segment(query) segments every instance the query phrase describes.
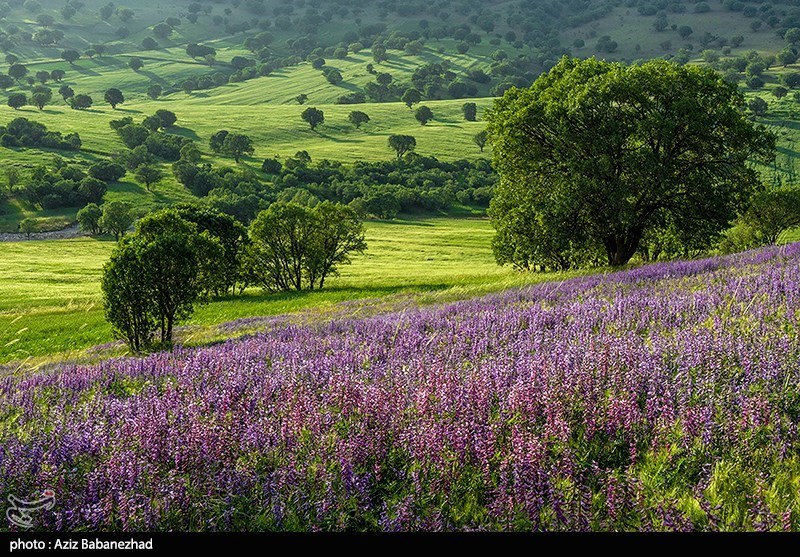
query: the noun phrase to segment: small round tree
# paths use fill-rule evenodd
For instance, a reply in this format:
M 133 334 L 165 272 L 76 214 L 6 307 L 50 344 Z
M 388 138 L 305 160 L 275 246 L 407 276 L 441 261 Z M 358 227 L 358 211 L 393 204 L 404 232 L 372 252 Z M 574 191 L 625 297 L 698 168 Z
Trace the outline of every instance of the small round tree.
M 482 130 L 484 131 L 479 132 L 473 136 L 473 141 L 479 148 L 482 153 L 487 142 L 488 134 L 486 130 Z
M 61 52 L 61 58 L 69 63 L 70 65 L 74 65 L 75 61 L 77 61 L 80 57 L 80 53 L 76 50 L 72 49 L 68 49 Z
M 370 117 L 365 112 L 361 111 L 351 111 L 348 117 L 348 119 L 358 130 L 361 125 L 370 122 Z
M 131 69 L 135 71 L 139 71 L 143 66 L 144 64 L 142 59 L 138 57 L 135 56 L 130 58 L 128 64 Z
M 429 107 L 425 106 L 420 106 L 415 112 L 415 118 L 420 124 L 425 125 L 430 121 L 434 119 L 434 116 L 432 111 Z
M 465 121 L 476 121 L 477 117 L 477 107 L 476 103 L 472 102 L 468 102 L 462 106 L 462 110 L 464 117 Z
M 8 98 L 8 106 L 16 110 L 26 105 L 28 102 L 27 96 L 23 93 L 11 93 Z
M 312 130 L 315 130 L 317 126 L 323 123 L 325 119 L 323 111 L 313 107 L 309 107 L 302 112 L 301 118 L 309 124 Z
M 236 133 L 231 133 L 226 136 L 222 144 L 221 153 L 234 158 L 235 162 L 239 162 L 242 156 L 246 154 L 254 154 L 254 149 L 252 141 L 247 135 Z
M 396 153 L 398 159 L 405 155 L 405 154 L 413 151 L 416 147 L 416 141 L 413 136 L 405 135 L 391 135 L 388 139 L 388 144 Z
M 163 177 L 163 173 L 158 167 L 144 164 L 138 167 L 135 173 L 137 180 L 145 185 L 147 191 L 151 191 L 151 186 L 160 181 Z
M 119 89 L 115 88 L 109 88 L 104 95 L 104 99 L 110 106 L 111 104 L 112 109 L 116 109 L 116 106 L 124 102 L 124 97 L 122 93 Z
M 419 90 L 412 88 L 408 88 L 404 93 L 401 99 L 406 105 L 410 110 L 413 105 L 418 103 L 422 100 L 422 96 Z

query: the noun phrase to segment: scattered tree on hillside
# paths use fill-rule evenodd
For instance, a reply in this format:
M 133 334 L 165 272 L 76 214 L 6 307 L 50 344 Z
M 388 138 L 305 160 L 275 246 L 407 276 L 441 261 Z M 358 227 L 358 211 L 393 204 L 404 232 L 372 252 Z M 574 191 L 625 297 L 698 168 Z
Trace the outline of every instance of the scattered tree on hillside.
M 370 122 L 370 117 L 365 112 L 361 111 L 350 111 L 348 118 L 349 122 L 359 129 L 361 125 Z
M 343 80 L 343 76 L 339 70 L 335 68 L 329 67 L 324 70 L 323 73 L 324 76 L 329 83 L 333 85 L 337 85 L 341 84 Z
M 161 96 L 162 92 L 162 87 L 154 82 L 153 84 L 149 85 L 146 92 L 149 98 L 153 100 L 157 100 Z
M 263 161 L 261 169 L 263 173 L 277 175 L 282 171 L 283 167 L 281 163 L 277 159 L 273 158 L 268 158 Z
M 77 61 L 80 57 L 80 53 L 73 49 L 68 49 L 61 52 L 61 58 L 69 63 L 70 65 L 74 65 L 75 61 Z
M 95 235 L 100 234 L 102 230 L 100 223 L 103 213 L 102 209 L 96 203 L 90 203 L 77 212 L 76 219 L 79 224 L 81 230 L 90 234 Z
M 762 244 L 775 245 L 782 233 L 793 228 L 800 226 L 800 188 L 794 187 L 790 188 L 779 188 L 766 190 L 754 196 L 747 211 L 746 211 L 740 220 L 754 231 Z
M 144 50 L 153 50 L 157 49 L 159 45 L 157 41 L 151 37 L 146 37 L 141 41 L 141 45 Z M 86 54 L 88 57 L 88 50 Z
M 209 147 L 216 153 L 221 152 L 225 139 L 230 133 L 226 130 L 220 130 L 211 135 L 209 142 Z
M 82 110 L 87 109 L 91 107 L 93 103 L 92 97 L 86 94 L 79 94 L 69 99 L 69 103 L 72 109 Z
M 65 102 L 74 97 L 74 90 L 70 86 L 66 85 L 59 86 L 58 93 L 61 95 Z
M 116 334 L 126 340 L 131 350 L 137 352 L 151 348 L 155 334 L 159 332 L 160 346 L 171 346 L 174 324 L 191 314 L 200 297 L 199 278 L 199 237 L 195 226 L 172 214 L 157 214 L 144 218 L 139 231 L 119 243 L 103 270 L 102 286 L 106 317 Z M 142 225 L 153 229 L 146 234 L 141 231 Z
M 144 64 L 142 59 L 138 57 L 134 56 L 129 59 L 128 66 L 134 71 L 138 71 L 142 68 Z
M 105 202 L 102 206 L 102 215 L 98 222 L 100 228 L 114 235 L 115 239 L 118 240 L 125 235 L 127 231 L 133 224 L 135 220 L 135 216 L 132 206 L 127 203 L 120 201 Z
M 103 21 L 108 21 L 114 13 L 114 6 L 112 2 L 103 6 L 99 10 L 99 15 Z
M 425 106 L 420 106 L 415 112 L 414 117 L 420 124 L 425 125 L 430 121 L 434 119 L 433 113 L 429 107 Z
M 303 105 L 308 99 L 308 95 L 306 94 L 300 94 L 295 97 L 295 101 L 300 105 Z
M 564 58 L 549 72 L 539 77 L 530 89 L 512 89 L 496 102 L 488 120 L 488 131 L 494 148 L 494 164 L 501 178 L 489 211 L 497 232 L 493 244 L 497 261 L 523 268 L 562 268 L 589 263 L 604 255 L 609 266 L 625 265 L 642 244 L 644 235 L 669 233 L 686 245 L 709 245 L 744 206 L 759 181 L 751 162 L 769 162 L 774 156 L 775 137 L 763 127 L 750 122 L 742 111 L 744 100 L 736 85 L 725 82 L 713 69 L 681 66 L 660 59 L 630 66 L 602 61 Z
M 301 118 L 309 124 L 312 130 L 315 130 L 317 126 L 323 123 L 325 119 L 323 111 L 313 107 L 309 107 L 304 110 L 301 115 Z
M 411 109 L 413 105 L 418 103 L 422 100 L 422 96 L 419 90 L 414 88 L 410 88 L 406 90 L 400 100 L 405 103 L 408 108 Z
M 136 169 L 135 175 L 138 181 L 144 184 L 148 192 L 151 191 L 151 186 L 160 181 L 163 177 L 162 171 L 156 166 L 144 164 L 140 166 Z
M 467 102 L 462 107 L 462 111 L 464 115 L 464 119 L 467 121 L 476 121 L 477 117 L 477 107 L 476 103 L 472 102 Z
M 58 82 L 62 81 L 65 76 L 65 71 L 60 69 L 55 69 L 50 72 L 51 79 L 57 82 Z
M 416 141 L 413 136 L 405 135 L 391 135 L 388 139 L 388 144 L 396 153 L 397 159 L 402 158 L 405 154 L 414 150 L 416 146 Z
M 172 34 L 173 30 L 171 26 L 167 24 L 162 22 L 157 24 L 153 27 L 153 35 L 158 38 L 162 39 L 166 39 Z
M 124 102 L 124 97 L 122 93 L 119 89 L 115 88 L 109 88 L 104 95 L 104 101 L 111 105 L 112 109 L 116 109 L 116 106 Z
M 9 95 L 7 105 L 15 110 L 17 110 L 26 105 L 28 102 L 27 96 L 23 93 L 13 93 Z
M 18 81 L 25 77 L 29 71 L 25 65 L 17 63 L 13 63 L 8 70 L 8 75 L 14 79 Z
M 796 51 L 788 48 L 781 51 L 776 55 L 776 59 L 781 65 L 785 67 L 791 64 L 794 64 L 798 59 L 798 55 Z
M 761 117 L 765 116 L 768 112 L 769 107 L 767 102 L 762 98 L 757 96 L 752 98 L 749 102 L 748 105 L 749 110 L 755 115 Z
M 355 212 L 350 207 L 324 202 L 312 208 L 293 203 L 276 202 L 269 209 L 260 213 L 250 227 L 251 248 L 249 271 L 252 280 L 268 291 L 280 290 L 284 291 L 323 288 L 326 277 L 336 274 L 338 265 L 350 263 L 350 254 L 363 252 L 366 248 L 363 225 Z
M 238 133 L 230 133 L 225 136 L 220 152 L 225 155 L 233 157 L 236 163 L 238 163 L 243 155 L 247 154 L 252 155 L 254 151 L 252 140 L 246 135 Z
M 107 160 L 100 160 L 89 167 L 88 172 L 92 177 L 107 183 L 110 183 L 118 181 L 126 174 L 126 169 L 118 163 Z
M 780 100 L 788 94 L 788 90 L 784 87 L 780 86 L 776 86 L 773 90 L 773 94 L 776 98 Z
M 52 90 L 49 88 L 42 85 L 35 87 L 32 91 L 31 98 L 31 102 L 40 110 L 42 110 L 46 104 L 52 100 Z
M 30 218 L 26 218 L 21 221 L 18 226 L 20 233 L 25 234 L 27 239 L 31 238 L 32 234 L 36 233 L 39 229 L 38 222 L 34 219 Z
M 473 136 L 473 141 L 479 148 L 481 152 L 483 152 L 488 138 L 488 133 L 485 129 Z
M 379 43 L 372 46 L 372 53 L 374 62 L 378 64 L 389 59 L 388 58 L 386 47 L 382 44 Z
M 19 184 L 21 179 L 21 175 L 19 169 L 14 166 L 6 166 L 4 172 L 6 183 L 7 190 L 10 194 L 18 183 Z
M 45 84 L 50 78 L 51 76 L 50 72 L 49 72 L 45 70 L 41 70 L 36 72 L 35 76 L 36 80 L 40 82 L 41 84 Z
M 161 124 L 161 127 L 166 129 L 173 127 L 177 121 L 177 117 L 175 113 L 169 110 L 163 109 L 159 109 L 155 111 L 155 115 L 159 120 Z

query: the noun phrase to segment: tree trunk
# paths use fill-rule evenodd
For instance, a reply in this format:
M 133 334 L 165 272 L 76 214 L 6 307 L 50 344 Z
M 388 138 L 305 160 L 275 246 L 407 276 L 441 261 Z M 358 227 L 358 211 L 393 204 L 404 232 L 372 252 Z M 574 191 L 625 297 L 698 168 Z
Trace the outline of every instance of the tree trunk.
M 638 248 L 641 237 L 641 234 L 634 231 L 629 233 L 624 236 L 616 236 L 618 235 L 609 236 L 604 240 L 604 244 L 607 254 L 609 266 L 616 267 L 627 264 Z
M 166 336 L 162 340 L 162 344 L 171 345 L 172 343 L 173 328 L 174 318 L 169 316 L 167 318 L 167 323 Z

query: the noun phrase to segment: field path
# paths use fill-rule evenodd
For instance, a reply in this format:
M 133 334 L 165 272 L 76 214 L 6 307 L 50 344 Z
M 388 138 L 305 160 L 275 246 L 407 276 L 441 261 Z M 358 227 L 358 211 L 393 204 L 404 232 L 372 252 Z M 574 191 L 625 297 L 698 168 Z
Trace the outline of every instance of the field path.
M 0 233 L 0 242 L 12 242 L 32 240 L 46 240 L 69 239 L 85 236 L 86 234 L 80 230 L 79 225 L 76 223 L 60 230 L 44 232 L 39 232 L 28 235 L 23 233 Z

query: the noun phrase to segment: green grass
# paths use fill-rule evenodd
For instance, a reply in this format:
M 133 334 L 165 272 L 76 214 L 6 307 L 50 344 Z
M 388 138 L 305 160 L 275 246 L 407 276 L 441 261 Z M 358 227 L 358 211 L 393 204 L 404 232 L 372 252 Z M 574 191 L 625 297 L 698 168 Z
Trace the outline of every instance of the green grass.
M 523 274 L 495 265 L 489 243 L 494 232 L 486 219 L 419 218 L 366 224 L 368 249 L 364 255 L 355 257 L 351 266 L 342 268 L 341 276 L 331 279 L 323 291 L 267 295 L 256 289 L 248 290 L 244 295 L 216 301 L 198 308 L 190 324 L 209 326 L 243 317 L 289 313 L 311 308 L 320 312 L 342 301 L 405 294 L 424 297 L 430 294 L 437 300 L 460 298 L 545 279 L 553 276 Z M 0 244 L 0 362 L 74 357 L 86 348 L 113 340 L 110 329 L 104 321 L 99 281 L 102 267 L 114 245 L 111 241 L 77 239 L 53 241 L 36 241 Z

